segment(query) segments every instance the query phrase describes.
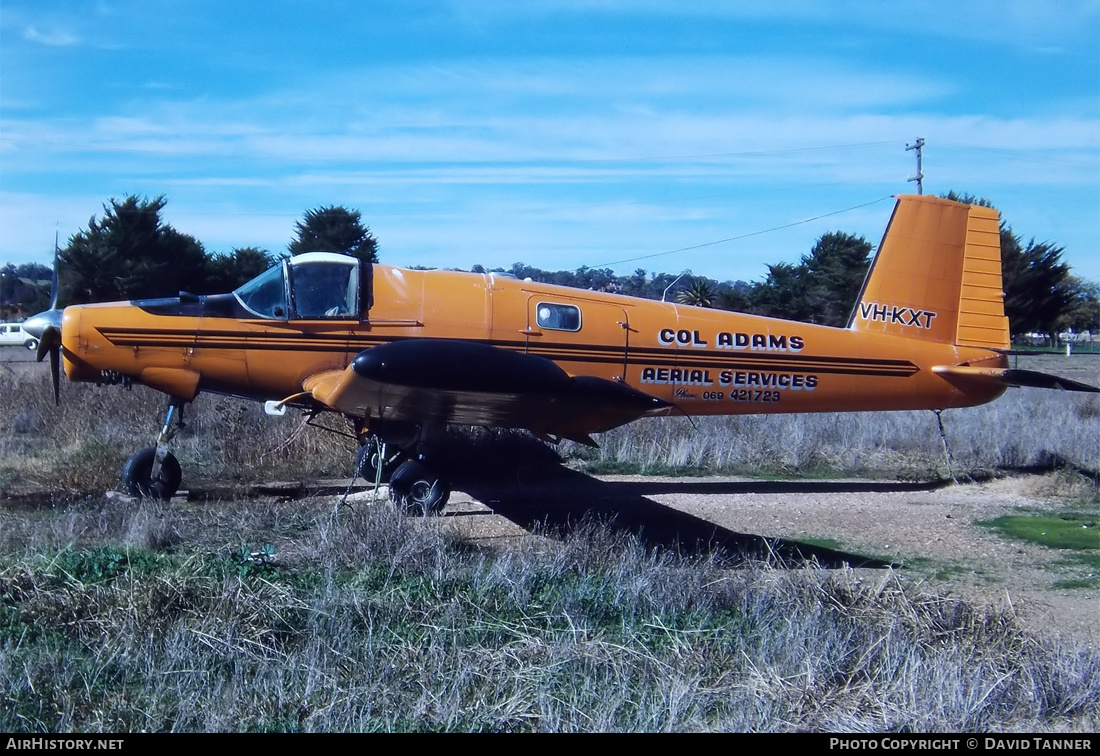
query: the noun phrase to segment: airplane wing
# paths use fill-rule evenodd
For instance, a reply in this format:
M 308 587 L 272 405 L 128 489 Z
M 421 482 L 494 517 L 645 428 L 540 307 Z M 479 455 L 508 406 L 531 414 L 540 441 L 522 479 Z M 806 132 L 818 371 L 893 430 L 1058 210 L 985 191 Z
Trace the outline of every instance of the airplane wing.
M 360 353 L 345 370 L 321 372 L 304 380 L 303 388 L 329 407 L 349 415 L 418 423 L 447 423 L 493 427 L 524 428 L 547 438 L 566 438 L 594 446 L 590 434 L 605 431 L 644 416 L 669 413 L 673 405 L 617 382 L 589 376 L 571 376 L 549 359 L 471 341 L 432 339 L 411 339 L 375 346 Z
M 1007 368 L 989 368 L 965 366 L 938 366 L 933 368 L 933 372 L 942 376 L 951 383 L 984 382 L 992 382 L 1009 387 L 1030 387 L 1096 393 L 1100 393 L 1100 388 L 1084 383 L 1037 371 Z

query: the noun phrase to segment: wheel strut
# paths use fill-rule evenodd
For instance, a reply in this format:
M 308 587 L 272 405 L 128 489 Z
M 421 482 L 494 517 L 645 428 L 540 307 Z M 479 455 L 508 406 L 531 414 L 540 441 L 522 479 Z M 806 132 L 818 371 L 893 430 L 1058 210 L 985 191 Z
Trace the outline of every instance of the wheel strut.
M 178 490 L 182 477 L 180 465 L 170 450 L 168 444 L 181 427 L 185 427 L 182 418 L 183 401 L 171 398 L 163 427 L 158 435 L 154 446 L 141 449 L 130 457 L 123 467 L 121 477 L 126 488 L 131 495 L 140 498 L 153 498 L 167 500 Z

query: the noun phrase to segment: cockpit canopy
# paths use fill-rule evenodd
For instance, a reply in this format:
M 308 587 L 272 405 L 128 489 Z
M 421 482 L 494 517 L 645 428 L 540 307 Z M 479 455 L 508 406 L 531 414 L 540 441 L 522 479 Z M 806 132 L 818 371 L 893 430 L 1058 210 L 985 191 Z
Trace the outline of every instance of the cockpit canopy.
M 233 294 L 244 308 L 258 317 L 272 319 L 358 319 L 360 315 L 360 261 L 355 257 L 329 252 L 315 252 L 298 255 L 282 262 L 235 290 Z

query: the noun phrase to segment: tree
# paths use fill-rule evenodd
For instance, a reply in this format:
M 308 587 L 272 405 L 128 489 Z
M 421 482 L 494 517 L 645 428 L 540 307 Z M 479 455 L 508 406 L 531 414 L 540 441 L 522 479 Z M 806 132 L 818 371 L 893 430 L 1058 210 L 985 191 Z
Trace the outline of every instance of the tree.
M 212 292 L 227 292 L 254 278 L 272 266 L 276 261 L 266 250 L 249 247 L 235 249 L 227 255 L 216 255 L 208 259 L 207 265 L 206 288 Z
M 749 296 L 749 301 L 754 311 L 767 316 L 834 326 L 845 326 L 857 298 L 870 264 L 871 244 L 864 238 L 841 232 L 829 232 L 820 237 L 808 255 L 804 255 L 798 265 L 783 263 L 769 266 L 768 278 L 753 289 Z
M 864 238 L 841 232 L 830 232 L 819 238 L 808 257 L 804 255 L 802 262 L 808 276 L 807 292 L 810 299 L 810 306 L 815 313 L 815 322 L 833 326 L 845 326 L 861 290 L 870 264 L 872 245 Z
M 366 263 L 377 263 L 377 241 L 371 234 L 369 228 L 362 225 L 360 213 L 343 207 L 329 206 L 306 211 L 303 221 L 296 223 L 296 238 L 289 246 L 289 252 L 293 255 L 316 251 L 330 251 L 352 255 Z
M 719 289 L 718 308 L 738 312 L 750 312 L 752 307 L 751 299 L 752 291 L 752 285 L 740 280 L 735 282 L 727 282 L 722 284 Z
M 59 251 L 61 302 L 67 304 L 125 299 L 172 296 L 183 290 L 198 292 L 205 288 L 207 255 L 198 240 L 161 223 L 160 213 L 168 202 L 163 195 L 151 201 L 133 195 L 120 202 L 112 198 L 105 206 L 102 220 L 91 217 L 86 231 L 79 232 L 71 238 L 67 247 Z
M 52 272 L 50 268 L 38 263 L 25 263 L 17 266 L 10 263 L 0 268 L 0 319 L 10 320 L 15 317 L 40 312 L 48 307 L 51 291 Z
M 631 296 L 646 296 L 647 282 L 647 273 L 645 269 L 641 268 L 637 268 L 630 277 L 626 277 L 622 278 L 623 292 Z
M 807 289 L 808 282 L 804 266 L 796 266 L 786 262 L 768 266 L 769 272 L 765 281 L 755 286 L 750 295 L 751 311 L 766 316 L 806 322 L 813 321 L 813 312 L 810 307 Z
M 686 288 L 677 293 L 677 301 L 682 304 L 710 308 L 714 306 L 718 295 L 709 280 L 696 276 Z
M 1100 284 L 1090 282 L 1074 276 L 1069 277 L 1069 286 L 1074 295 L 1069 307 L 1057 325 L 1058 331 L 1071 330 L 1077 333 L 1090 332 L 1094 337 L 1100 333 Z
M 1069 266 L 1060 260 L 1064 249 L 1047 243 L 1036 243 L 1033 238 L 1025 248 L 1007 227 L 1001 233 L 1002 279 L 1005 296 L 1004 306 L 1013 335 L 1030 332 L 1055 333 L 1058 323 L 1069 310 L 1075 293 L 1071 284 Z

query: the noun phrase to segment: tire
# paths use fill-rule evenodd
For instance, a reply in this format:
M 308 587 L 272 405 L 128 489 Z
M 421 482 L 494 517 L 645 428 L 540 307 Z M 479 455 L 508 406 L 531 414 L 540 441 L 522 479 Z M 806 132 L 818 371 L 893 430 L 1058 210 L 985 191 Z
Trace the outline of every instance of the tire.
M 414 460 L 408 460 L 400 465 L 394 472 L 390 480 L 390 496 L 395 505 L 414 515 L 427 516 L 438 512 L 445 506 L 450 494 L 449 486 L 424 465 Z
M 377 439 L 373 438 L 360 445 L 356 453 L 355 460 L 356 477 L 361 477 L 369 484 L 373 484 L 377 477 L 377 469 L 381 444 Z M 382 465 L 382 473 L 380 482 L 387 482 L 400 463 L 401 452 L 399 452 L 383 460 Z
M 178 490 L 182 477 L 181 469 L 178 460 L 170 453 L 163 458 L 157 478 L 152 480 L 151 473 L 156 454 L 156 447 L 148 447 L 138 451 L 128 459 L 123 467 L 121 475 L 123 483 L 128 493 L 137 498 L 167 500 Z
M 38 346 L 38 340 L 32 338 L 24 342 L 24 346 L 30 351 L 35 351 Z

